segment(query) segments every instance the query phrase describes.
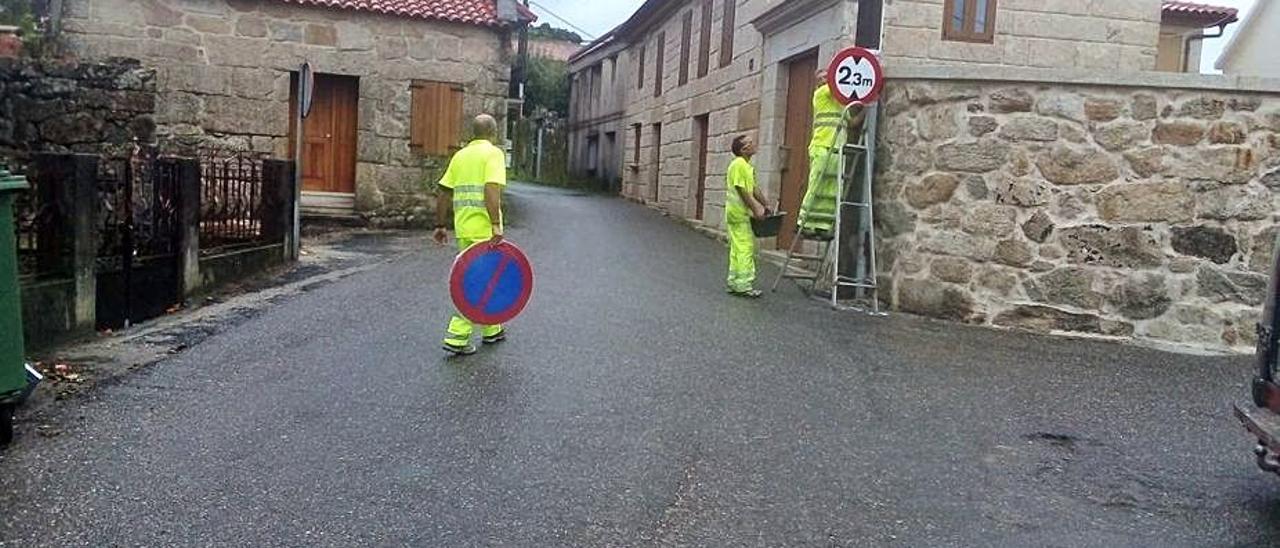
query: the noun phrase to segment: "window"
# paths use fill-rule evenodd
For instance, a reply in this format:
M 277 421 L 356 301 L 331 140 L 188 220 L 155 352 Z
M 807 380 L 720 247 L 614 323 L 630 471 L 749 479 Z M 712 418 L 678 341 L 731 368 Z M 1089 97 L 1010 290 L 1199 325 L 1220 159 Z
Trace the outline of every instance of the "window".
M 733 61 L 734 36 L 736 25 L 735 17 L 736 11 L 736 0 L 724 0 L 724 13 L 722 19 L 722 40 L 720 52 L 720 68 L 729 66 Z
M 610 87 L 615 87 L 617 80 L 617 70 L 618 58 L 616 55 L 609 58 L 610 68 Z
M 599 105 L 602 91 L 603 70 L 601 65 L 597 64 L 592 68 L 591 75 L 591 105 L 593 108 Z
M 423 81 L 413 81 L 411 85 L 411 101 L 410 146 L 427 155 L 448 155 L 459 145 L 462 135 L 463 101 L 464 93 L 463 87 L 459 84 Z
M 945 0 L 944 12 L 943 40 L 983 43 L 993 43 L 997 0 Z
M 709 61 L 711 41 L 712 20 L 712 0 L 703 0 L 702 7 L 700 25 L 700 34 L 698 68 L 698 78 L 706 77 L 709 71 Z
M 665 31 L 658 35 L 657 41 L 656 64 L 656 70 L 654 88 L 654 97 L 658 97 L 661 95 L 663 86 L 663 76 L 665 60 Z
M 690 50 L 691 46 L 692 25 L 693 11 L 689 11 L 684 14 L 682 22 L 681 48 L 680 53 L 679 85 L 682 86 L 688 83 L 691 54 Z
M 646 45 L 642 44 L 639 51 L 637 82 L 637 89 L 643 89 L 644 84 L 646 53 Z
M 637 167 L 641 161 L 641 148 L 642 128 L 642 124 L 632 124 L 633 140 L 633 162 Z

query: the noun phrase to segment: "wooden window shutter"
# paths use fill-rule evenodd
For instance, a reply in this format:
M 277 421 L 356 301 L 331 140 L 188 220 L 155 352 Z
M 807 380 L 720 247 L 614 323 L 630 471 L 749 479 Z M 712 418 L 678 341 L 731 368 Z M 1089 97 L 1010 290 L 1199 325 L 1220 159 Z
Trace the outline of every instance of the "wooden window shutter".
M 423 154 L 440 156 L 450 154 L 461 142 L 464 93 L 463 87 L 458 84 L 440 82 L 414 81 L 412 85 L 411 103 L 410 146 Z
M 720 68 L 729 66 L 733 62 L 735 32 L 736 28 L 736 0 L 724 0 L 724 12 L 722 18 L 722 42 L 720 48 Z
M 646 57 L 646 45 L 642 44 L 639 51 L 638 72 L 637 81 L 638 79 L 637 89 L 643 89 L 644 84 Z
M 663 89 L 663 83 L 665 59 L 665 47 L 666 41 L 665 32 L 661 32 L 657 38 L 657 49 L 655 62 L 656 68 L 654 87 L 654 97 L 659 97 Z
M 679 77 L 679 85 L 682 86 L 688 83 L 690 70 L 692 27 L 693 11 L 686 11 L 683 17 L 682 26 Z
M 703 0 L 702 5 L 700 25 L 699 58 L 698 56 L 698 72 L 697 74 L 699 78 L 705 77 L 709 71 L 712 23 L 713 5 L 711 0 Z

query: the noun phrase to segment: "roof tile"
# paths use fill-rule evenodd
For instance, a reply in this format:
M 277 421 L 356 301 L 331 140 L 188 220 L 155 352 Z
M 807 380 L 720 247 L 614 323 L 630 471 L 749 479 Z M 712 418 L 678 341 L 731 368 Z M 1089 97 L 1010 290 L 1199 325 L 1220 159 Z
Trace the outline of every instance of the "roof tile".
M 288 3 L 318 6 L 346 10 L 378 13 L 395 16 L 435 20 L 485 26 L 500 26 L 503 22 L 498 18 L 495 0 L 280 0 Z M 537 19 L 521 5 L 520 10 L 523 16 L 530 20 Z

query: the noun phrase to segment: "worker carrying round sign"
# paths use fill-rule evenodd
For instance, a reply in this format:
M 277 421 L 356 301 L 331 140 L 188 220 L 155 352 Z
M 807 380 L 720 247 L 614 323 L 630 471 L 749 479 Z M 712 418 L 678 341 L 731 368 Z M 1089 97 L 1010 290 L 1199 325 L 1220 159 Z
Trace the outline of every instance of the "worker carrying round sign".
M 843 50 L 836 54 L 826 69 L 819 70 L 817 75 L 818 85 L 813 97 L 813 131 L 808 150 L 810 164 L 808 181 L 797 220 L 798 229 L 807 239 L 826 239 L 832 236 L 838 210 L 840 152 L 846 142 L 855 141 L 862 132 L 865 113 L 862 107 L 875 102 L 883 86 L 883 79 L 879 62 L 875 54 L 866 48 L 852 47 Z

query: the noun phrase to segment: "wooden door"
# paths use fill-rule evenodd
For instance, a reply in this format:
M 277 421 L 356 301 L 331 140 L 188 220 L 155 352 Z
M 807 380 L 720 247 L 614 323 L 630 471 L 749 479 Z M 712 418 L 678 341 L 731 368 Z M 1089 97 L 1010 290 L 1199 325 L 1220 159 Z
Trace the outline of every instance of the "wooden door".
M 779 208 L 787 213 L 779 237 L 779 245 L 785 248 L 790 246 L 794 237 L 800 207 L 808 181 L 809 159 L 807 150 L 812 130 L 813 115 L 812 108 L 812 97 L 817 84 L 815 74 L 818 68 L 818 54 L 816 50 L 789 61 L 787 68 L 786 112 L 783 148 L 784 164 Z
M 695 208 L 695 220 L 704 220 L 704 207 L 706 188 L 707 168 L 709 115 L 701 115 L 694 118 L 695 130 L 695 179 L 696 189 L 694 194 Z
M 357 143 L 358 103 L 358 78 L 324 74 L 316 74 L 311 113 L 304 121 L 304 150 L 302 172 L 303 190 L 309 192 L 344 194 L 354 194 Z M 294 141 L 293 120 L 291 116 L 290 133 L 290 143 Z M 296 112 L 296 104 L 290 110 Z M 290 146 L 290 157 L 294 150 Z

